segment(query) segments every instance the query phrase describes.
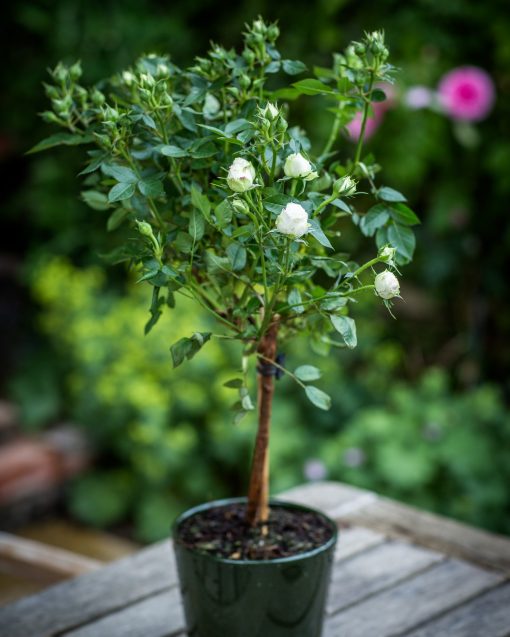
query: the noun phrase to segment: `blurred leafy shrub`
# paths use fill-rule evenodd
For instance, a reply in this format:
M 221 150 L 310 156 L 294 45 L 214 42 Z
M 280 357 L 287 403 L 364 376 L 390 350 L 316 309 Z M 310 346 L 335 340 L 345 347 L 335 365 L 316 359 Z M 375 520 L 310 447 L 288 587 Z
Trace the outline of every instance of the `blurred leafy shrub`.
M 148 541 L 166 536 L 171 519 L 183 508 L 203 500 L 243 493 L 255 419 L 250 417 L 235 427 L 228 406 L 234 399 L 232 391 L 222 385 L 228 378 L 228 361 L 235 353 L 228 344 L 208 343 L 201 357 L 172 371 L 165 324 L 144 338 L 142 334 L 147 317 L 147 289 L 129 284 L 129 293 L 121 296 L 109 286 L 100 268 L 77 269 L 64 259 L 53 259 L 34 269 L 32 290 L 41 307 L 40 322 L 53 344 L 66 381 L 65 407 L 55 405 L 55 413 L 29 413 L 38 400 L 36 376 L 52 377 L 51 370 L 28 369 L 15 388 L 27 416 L 35 425 L 62 410 L 88 431 L 98 452 L 97 468 L 77 481 L 70 490 L 69 508 L 76 517 L 94 525 L 109 526 L 130 520 L 137 538 Z M 394 381 L 405 357 L 405 349 L 396 341 L 388 341 L 372 319 L 360 323 L 365 350 L 358 353 L 349 351 L 322 361 L 328 392 L 334 397 L 331 413 L 317 412 L 287 378 L 278 384 L 274 415 L 272 458 L 275 468 L 272 486 L 273 493 L 321 475 L 355 484 L 489 528 L 510 532 L 508 522 L 510 469 L 504 455 L 510 443 L 510 420 L 497 389 L 488 385 L 460 394 L 452 394 L 446 372 L 432 368 L 415 383 Z M 168 312 L 160 319 L 186 335 L 189 312 L 200 313 L 192 305 Z M 291 366 L 310 359 L 307 343 L 303 341 Z M 47 394 L 48 379 L 41 391 Z

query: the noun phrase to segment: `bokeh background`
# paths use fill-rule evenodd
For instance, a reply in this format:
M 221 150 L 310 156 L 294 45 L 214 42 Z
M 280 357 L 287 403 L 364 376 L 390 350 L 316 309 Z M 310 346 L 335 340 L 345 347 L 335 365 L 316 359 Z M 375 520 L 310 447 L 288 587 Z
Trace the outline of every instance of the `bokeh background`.
M 81 58 L 87 83 L 121 70 L 143 52 L 169 52 L 176 63 L 187 65 L 213 41 L 239 47 L 244 23 L 259 15 L 280 21 L 280 48 L 290 59 L 301 59 L 310 67 L 329 64 L 330 56 L 366 31 L 384 27 L 393 63 L 400 68 L 392 102 L 367 145 L 384 167 L 384 183 L 404 192 L 421 218 L 415 262 L 403 270 L 403 301 L 395 305 L 396 320 L 370 303 L 357 309 L 359 347 L 316 362 L 325 372 L 322 387 L 334 398 L 331 412 L 318 412 L 288 379 L 279 380 L 272 440 L 273 492 L 307 481 L 325 478 L 341 480 L 499 532 L 510 533 L 510 434 L 508 365 L 510 357 L 509 253 L 510 147 L 510 13 L 505 1 L 435 0 L 398 0 L 240 1 L 233 4 L 201 0 L 158 2 L 151 0 L 19 0 L 4 7 L 0 148 L 2 209 L 0 243 L 0 387 L 3 452 L 20 439 L 55 444 L 66 459 L 60 472 L 20 485 L 8 474 L 0 491 L 5 519 L 14 525 L 40 510 L 20 505 L 42 486 L 57 488 L 50 508 L 83 523 L 116 531 L 146 543 L 165 536 L 172 516 L 194 502 L 244 492 L 255 420 L 247 418 L 238 427 L 231 424 L 229 391 L 222 387 L 236 353 L 212 342 L 195 361 L 173 372 L 168 347 L 177 338 L 189 332 L 190 315 L 200 323 L 196 308 L 183 305 L 163 319 L 148 337 L 142 337 L 150 291 L 131 282 L 122 268 L 107 269 L 100 258 L 116 241 L 104 231 L 104 212 L 89 209 L 79 198 L 81 150 L 68 148 L 30 157 L 23 153 L 52 130 L 35 115 L 47 108 L 42 86 L 47 67 Z M 458 122 L 434 107 L 418 108 L 409 103 L 409 89 L 418 85 L 435 91 L 445 73 L 464 64 L 484 68 L 495 84 L 496 100 L 491 112 L 478 122 Z M 291 106 L 291 119 L 307 128 L 318 149 L 328 134 L 329 122 L 322 116 L 320 98 L 302 98 Z M 298 342 L 290 355 L 291 366 L 310 360 L 307 344 Z M 345 155 L 353 150 L 347 135 L 338 147 Z

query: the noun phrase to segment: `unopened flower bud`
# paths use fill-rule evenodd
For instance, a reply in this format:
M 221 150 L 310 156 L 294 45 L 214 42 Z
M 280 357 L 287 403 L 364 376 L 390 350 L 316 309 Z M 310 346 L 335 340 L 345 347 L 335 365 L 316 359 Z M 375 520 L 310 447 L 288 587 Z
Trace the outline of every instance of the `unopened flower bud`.
M 273 42 L 278 38 L 280 34 L 280 30 L 276 24 L 271 24 L 273 25 L 270 25 L 267 32 L 267 36 L 269 40 L 269 41 Z
M 67 79 L 69 75 L 69 71 L 68 70 L 63 64 L 59 63 L 52 72 L 53 77 L 59 82 L 63 82 Z
M 242 55 L 247 64 L 252 65 L 255 60 L 255 54 L 251 49 L 247 48 L 245 48 Z
M 170 71 L 169 67 L 165 64 L 163 63 L 159 63 L 156 70 L 156 74 L 158 78 L 166 78 L 170 76 Z
M 255 179 L 255 169 L 251 163 L 242 157 L 237 157 L 233 162 L 229 169 L 227 179 L 227 183 L 231 190 L 235 192 L 245 192 L 251 188 Z
M 45 122 L 50 123 L 60 123 L 60 121 L 57 115 L 52 111 L 46 111 L 42 113 L 42 117 Z
M 251 81 L 248 75 L 244 74 L 242 74 L 239 78 L 239 84 L 241 88 L 245 90 L 249 88 L 251 84 Z
M 208 119 L 212 119 L 219 113 L 221 106 L 220 102 L 215 96 L 208 92 L 205 97 L 204 103 L 202 111 L 205 118 Z
M 91 99 L 94 106 L 98 107 L 102 105 L 105 101 L 105 97 L 103 93 L 97 89 L 94 89 L 91 93 Z
M 389 245 L 385 245 L 379 250 L 378 257 L 383 261 L 389 265 L 393 267 L 394 263 L 396 253 L 396 249 Z
M 308 215 L 305 209 L 299 204 L 291 202 L 287 204 L 279 215 L 276 220 L 276 228 L 280 233 L 298 238 L 306 234 L 309 230 Z
M 346 196 L 353 195 L 356 191 L 357 186 L 357 182 L 349 176 L 345 176 L 336 180 L 333 185 L 333 189 L 334 193 L 340 196 Z
M 311 163 L 300 153 L 294 153 L 288 156 L 284 164 L 284 172 L 287 177 L 292 178 L 302 178 L 308 180 L 312 174 L 311 180 L 316 177 L 318 173 L 313 173 L 313 169 Z
M 234 209 L 241 214 L 245 214 L 249 212 L 249 209 L 247 204 L 243 200 L 235 198 L 236 199 L 231 200 L 231 204 Z
M 76 63 L 72 65 L 69 69 L 69 75 L 71 79 L 75 81 L 79 79 L 81 77 L 82 73 L 81 63 L 78 60 Z
M 153 88 L 156 82 L 154 78 L 151 74 L 145 73 L 144 73 L 140 75 L 140 81 L 142 86 L 146 88 Z
M 166 92 L 160 96 L 160 103 L 163 105 L 167 107 L 172 107 L 173 105 L 173 100 L 171 96 L 171 95 Z
M 124 82 L 127 86 L 130 86 L 135 82 L 136 78 L 134 74 L 130 71 L 123 71 L 122 74 L 122 78 Z
M 273 104 L 270 102 L 268 102 L 262 111 L 263 116 L 267 118 L 267 119 L 271 121 L 275 120 L 278 116 L 279 115 L 279 111 L 277 107 Z
M 137 228 L 140 233 L 144 236 L 151 238 L 153 238 L 153 231 L 151 226 L 148 222 L 136 220 Z
M 399 282 L 396 276 L 390 270 L 385 270 L 377 275 L 374 282 L 376 293 L 382 298 L 386 300 L 399 296 L 400 290 Z

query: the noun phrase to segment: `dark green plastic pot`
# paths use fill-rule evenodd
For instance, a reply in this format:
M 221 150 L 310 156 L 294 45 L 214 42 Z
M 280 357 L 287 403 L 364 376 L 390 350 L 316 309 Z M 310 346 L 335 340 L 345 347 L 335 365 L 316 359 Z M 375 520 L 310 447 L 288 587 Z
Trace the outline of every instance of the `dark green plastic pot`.
M 202 511 L 227 504 L 245 502 L 245 497 L 210 502 L 188 510 L 177 519 L 173 526 L 174 549 L 176 557 L 188 633 L 189 637 L 321 637 L 323 617 L 337 535 L 336 524 L 321 512 L 297 504 L 275 501 L 270 504 L 289 509 L 316 513 L 331 526 L 332 536 L 323 546 L 295 556 L 265 561 L 244 560 L 232 560 L 198 553 L 179 544 L 178 537 L 179 525 L 185 520 Z

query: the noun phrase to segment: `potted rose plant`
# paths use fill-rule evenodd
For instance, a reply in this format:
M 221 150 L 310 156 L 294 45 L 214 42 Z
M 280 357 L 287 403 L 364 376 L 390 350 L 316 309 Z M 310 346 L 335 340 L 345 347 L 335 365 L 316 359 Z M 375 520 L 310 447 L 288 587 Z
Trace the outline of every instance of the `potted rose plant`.
M 275 45 L 279 28 L 258 18 L 245 32 L 242 54 L 215 45 L 189 69 L 178 68 L 166 57 L 144 56 L 131 68 L 92 88 L 80 86 L 81 64 L 56 66 L 46 89 L 53 108 L 42 116 L 67 130 L 38 143 L 33 152 L 59 145 L 89 144 L 83 199 L 93 208 L 108 212 L 107 231 L 114 232 L 122 226 L 121 241 L 110 260 L 129 263 L 152 290 L 146 333 L 153 328 L 165 307 L 169 312 L 181 296 L 191 298 L 218 323 L 216 332 L 194 332 L 170 346 L 174 368 L 193 358 L 211 338 L 234 339 L 242 345 L 233 378 L 225 384 L 238 394 L 233 408 L 235 423 L 255 408 L 250 373 L 256 367 L 258 421 L 247 497 L 204 504 L 181 515 L 173 530 L 189 635 L 319 636 L 336 533 L 335 524 L 320 512 L 269 499 L 269 435 L 275 379 L 285 373 L 303 389 L 309 400 L 321 410 L 330 408 L 330 397 L 315 384 L 322 374 L 314 365 L 302 365 L 292 371 L 279 352 L 295 335 L 307 335 L 314 350 L 325 355 L 331 348 L 356 347 L 356 327 L 349 308 L 366 294 L 377 294 L 388 308 L 400 290 L 394 271 L 411 259 L 415 240 L 410 226 L 419 222 L 399 192 L 375 182 L 379 167 L 363 153 L 363 138 L 372 103 L 386 99 L 380 83 L 391 82 L 392 69 L 382 33 L 373 32 L 334 56 L 331 68 L 315 68 L 315 76 L 271 92 L 265 85 L 269 75 L 281 71 L 292 76 L 306 72 L 304 63 L 282 58 Z M 321 95 L 332 115 L 332 131 L 321 153 L 314 155 L 304 130 L 288 124 L 289 103 L 301 95 Z M 376 238 L 374 256 L 360 265 L 349 255 L 339 230 L 352 223 L 366 236 Z M 357 116 L 361 118 L 360 133 L 351 158 L 342 162 L 334 149 L 345 126 Z

